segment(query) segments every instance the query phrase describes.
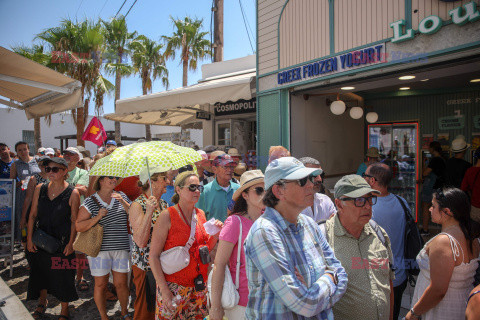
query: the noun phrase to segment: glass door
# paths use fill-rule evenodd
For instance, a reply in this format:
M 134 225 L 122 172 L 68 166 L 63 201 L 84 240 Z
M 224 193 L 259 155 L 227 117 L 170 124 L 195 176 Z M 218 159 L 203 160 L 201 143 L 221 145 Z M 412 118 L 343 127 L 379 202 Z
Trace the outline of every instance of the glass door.
M 418 196 L 419 192 L 417 183 L 419 171 L 418 136 L 418 123 L 389 123 L 387 124 L 374 124 L 368 126 L 368 146 L 378 148 L 380 155 L 380 161 L 388 165 L 392 169 L 393 179 L 390 185 L 389 191 L 402 197 L 409 203 L 413 215 L 417 218 L 417 212 Z

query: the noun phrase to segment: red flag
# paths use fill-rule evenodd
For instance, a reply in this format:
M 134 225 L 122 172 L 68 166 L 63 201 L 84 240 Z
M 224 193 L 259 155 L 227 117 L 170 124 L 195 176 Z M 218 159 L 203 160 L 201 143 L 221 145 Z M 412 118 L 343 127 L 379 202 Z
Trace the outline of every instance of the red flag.
M 82 136 L 82 140 L 86 141 L 90 141 L 99 146 L 101 146 L 106 139 L 107 139 L 107 135 L 102 124 L 98 118 L 97 117 L 93 117 Z

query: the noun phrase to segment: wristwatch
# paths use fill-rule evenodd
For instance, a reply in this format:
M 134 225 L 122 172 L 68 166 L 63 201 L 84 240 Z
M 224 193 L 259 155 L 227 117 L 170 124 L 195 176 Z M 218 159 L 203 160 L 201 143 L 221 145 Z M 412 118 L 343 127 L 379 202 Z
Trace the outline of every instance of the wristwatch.
M 328 269 L 328 267 L 325 271 L 325 273 L 331 274 L 333 278 L 333 281 L 335 285 L 338 285 L 338 277 L 337 272 L 336 270 Z
M 422 319 L 421 315 L 417 315 L 414 311 L 413 306 L 410 310 L 411 314 L 415 317 L 420 320 Z

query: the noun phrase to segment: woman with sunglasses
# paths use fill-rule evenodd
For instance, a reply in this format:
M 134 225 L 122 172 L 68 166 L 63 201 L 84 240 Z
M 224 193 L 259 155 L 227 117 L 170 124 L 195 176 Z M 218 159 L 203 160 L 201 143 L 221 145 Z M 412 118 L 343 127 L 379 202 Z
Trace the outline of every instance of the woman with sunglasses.
M 203 211 L 195 207 L 203 188 L 200 184 L 198 175 L 190 171 L 181 173 L 177 176 L 174 184 L 175 193 L 171 200 L 175 205 L 170 207 L 161 213 L 154 227 L 152 238 L 152 245 L 149 260 L 157 285 L 156 319 L 203 319 L 207 314 L 207 292 L 206 287 L 209 262 L 209 251 L 216 245 L 218 233 L 213 236 L 207 234 L 204 226 L 206 219 Z M 189 249 L 189 263 L 185 268 L 170 274 L 166 274 L 163 269 L 160 260 L 161 253 L 177 246 L 185 247 L 190 238 L 192 222 L 196 220 L 194 236 L 194 240 Z M 223 224 L 217 220 L 213 224 L 220 230 Z
M 128 303 L 129 291 L 127 281 L 130 270 L 130 246 L 127 227 L 128 217 L 128 212 L 131 202 L 123 192 L 115 192 L 114 189 L 118 181 L 118 177 L 108 176 L 99 176 L 94 183 L 94 189 L 96 193 L 86 199 L 80 208 L 76 225 L 77 232 L 86 232 L 98 223 L 103 227 L 103 238 L 100 251 L 96 257 L 87 256 L 91 273 L 95 280 L 94 293 L 94 300 L 102 320 L 108 319 L 106 308 L 106 295 L 110 271 L 113 276 L 113 281 L 121 308 L 121 314 L 125 319 L 129 319 L 128 310 Z
M 466 303 L 469 294 L 473 287 L 474 276 L 478 265 L 480 245 L 472 232 L 472 222 L 470 218 L 470 203 L 466 194 L 458 188 L 444 188 L 434 192 L 430 209 L 432 222 L 442 225 L 442 232 L 426 243 L 424 247 L 417 256 L 417 260 L 420 270 L 412 301 L 412 307 L 405 318 L 408 320 L 421 318 L 425 320 L 460 319 L 465 319 Z
M 155 281 L 150 270 L 149 259 L 151 242 L 153 229 L 161 212 L 169 206 L 161 197 L 166 192 L 166 188 L 168 181 L 165 168 L 159 167 L 146 168 L 140 172 L 138 184 L 141 190 L 141 194 L 132 204 L 129 211 L 129 219 L 133 242 L 131 248 L 133 279 L 136 291 L 136 298 L 134 304 L 134 320 L 151 320 L 155 318 L 155 308 L 156 290 L 148 285 Z
M 241 249 L 240 259 L 239 288 L 238 290 L 240 298 L 238 305 L 233 308 L 228 310 L 224 310 L 221 303 L 221 299 L 226 268 L 227 264 L 235 285 L 236 275 L 240 227 L 240 222 L 242 226 L 242 236 L 240 244 L 243 247 L 243 243 L 251 227 L 256 219 L 262 215 L 265 206 L 262 200 L 265 192 L 264 187 L 264 176 L 260 169 L 244 172 L 240 178 L 240 188 L 236 190 L 232 198 L 235 202 L 232 213 L 226 220 L 220 233 L 218 246 L 214 264 L 212 278 L 211 307 L 209 312 L 210 320 L 222 320 L 224 315 L 230 320 L 245 319 L 245 311 L 248 300 L 248 283 L 245 265 L 245 254 L 243 248 Z
M 28 287 L 27 300 L 38 299 L 38 305 L 33 314 L 34 319 L 42 318 L 45 312 L 47 303 L 47 293 L 52 294 L 61 302 L 61 311 L 59 319 L 69 319 L 68 303 L 78 299 L 74 281 L 75 277 L 75 269 L 73 243 L 76 236 L 75 223 L 80 202 L 80 196 L 77 190 L 66 182 L 68 175 L 67 169 L 68 165 L 64 159 L 56 157 L 47 160 L 45 170 L 50 182 L 38 185 L 35 190 L 30 214 L 28 222 L 27 249 L 32 253 L 30 258 L 31 266 Z M 50 253 L 39 248 L 33 243 L 34 223 L 38 226 L 37 232 L 42 231 L 56 240 L 60 246 L 57 252 Z

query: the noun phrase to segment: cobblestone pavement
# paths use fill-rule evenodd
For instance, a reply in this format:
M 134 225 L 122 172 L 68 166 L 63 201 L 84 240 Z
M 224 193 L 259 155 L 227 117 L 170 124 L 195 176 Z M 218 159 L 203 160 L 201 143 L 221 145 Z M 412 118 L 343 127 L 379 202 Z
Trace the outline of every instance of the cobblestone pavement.
M 10 288 L 19 298 L 28 310 L 33 313 L 38 301 L 26 301 L 29 272 L 27 268 L 27 261 L 23 252 L 20 246 L 15 246 L 13 277 L 10 278 L 10 266 L 6 267 L 2 260 L 1 262 L 0 275 Z M 85 270 L 84 276 L 90 286 L 87 291 L 78 291 L 79 299 L 70 304 L 70 319 L 93 320 L 101 319 L 95 304 L 93 297 L 93 278 L 90 274 L 89 270 Z M 61 309 L 60 302 L 49 294 L 48 299 L 48 304 L 44 319 L 57 319 Z M 110 319 L 122 319 L 120 311 L 120 306 L 118 301 L 114 302 L 107 302 L 107 312 Z M 134 299 L 134 287 L 131 290 L 131 300 Z M 129 311 L 133 314 L 132 302 Z

